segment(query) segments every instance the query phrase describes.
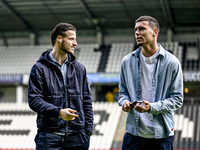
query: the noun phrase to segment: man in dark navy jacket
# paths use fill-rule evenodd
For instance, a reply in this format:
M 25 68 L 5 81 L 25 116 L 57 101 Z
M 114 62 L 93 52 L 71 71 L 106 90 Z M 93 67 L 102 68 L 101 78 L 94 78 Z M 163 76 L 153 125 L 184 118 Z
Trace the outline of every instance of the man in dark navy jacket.
M 66 23 L 59 23 L 53 30 L 51 34 L 51 38 L 53 49 L 44 52 L 33 66 L 30 73 L 28 89 L 28 99 L 30 108 L 37 113 L 37 125 L 38 131 L 35 138 L 36 146 L 36 150 L 61 150 L 65 149 L 70 150 L 85 150 L 89 149 L 89 143 L 93 128 L 93 117 L 92 98 L 86 74 L 86 70 L 84 66 L 75 59 L 74 52 L 74 48 L 77 44 L 76 39 L 76 30 L 73 25 Z

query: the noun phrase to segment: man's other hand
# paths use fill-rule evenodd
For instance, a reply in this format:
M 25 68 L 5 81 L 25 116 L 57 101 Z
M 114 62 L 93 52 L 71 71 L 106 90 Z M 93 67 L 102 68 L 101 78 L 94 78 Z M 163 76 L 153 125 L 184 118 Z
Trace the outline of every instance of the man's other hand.
M 127 101 L 123 104 L 122 109 L 123 111 L 128 112 L 131 110 L 131 105 L 130 107 L 131 102 Z
M 145 112 L 149 112 L 151 107 L 149 102 L 144 100 L 143 99 L 143 104 L 141 105 L 138 103 L 136 104 L 134 109 L 139 112 L 141 113 Z
M 77 117 L 79 117 L 79 115 L 74 114 L 78 111 L 68 108 L 64 108 L 66 109 L 61 109 L 59 113 L 59 115 L 63 120 L 68 121 L 73 120 Z

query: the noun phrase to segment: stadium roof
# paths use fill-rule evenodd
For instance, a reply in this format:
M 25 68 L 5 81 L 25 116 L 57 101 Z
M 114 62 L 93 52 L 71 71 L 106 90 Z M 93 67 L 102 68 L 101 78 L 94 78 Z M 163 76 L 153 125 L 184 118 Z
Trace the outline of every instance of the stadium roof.
M 166 29 L 170 28 L 176 33 L 200 33 L 200 0 L 0 0 L 0 36 L 7 32 L 17 32 L 28 31 L 36 33 L 43 31 L 51 31 L 56 24 L 60 22 L 67 22 L 72 24 L 79 30 L 96 30 L 101 29 L 105 31 L 113 29 L 118 29 L 133 28 L 135 20 L 142 15 L 149 15 L 155 17 L 160 23 L 162 31 L 166 31 Z

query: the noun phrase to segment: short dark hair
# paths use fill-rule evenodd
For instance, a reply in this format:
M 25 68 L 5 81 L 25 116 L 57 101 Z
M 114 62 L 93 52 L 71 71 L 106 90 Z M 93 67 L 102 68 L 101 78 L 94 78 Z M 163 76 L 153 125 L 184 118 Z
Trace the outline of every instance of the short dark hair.
M 66 23 L 60 23 L 56 25 L 52 31 L 51 36 L 51 40 L 53 47 L 55 44 L 55 42 L 58 35 L 62 36 L 63 37 L 67 36 L 66 31 L 69 30 L 76 31 L 76 29 L 72 24 Z
M 159 33 L 160 29 L 159 22 L 154 18 L 150 16 L 140 16 L 135 22 L 135 23 L 143 21 L 148 21 L 149 23 L 149 25 L 152 29 L 156 27 L 158 30 Z

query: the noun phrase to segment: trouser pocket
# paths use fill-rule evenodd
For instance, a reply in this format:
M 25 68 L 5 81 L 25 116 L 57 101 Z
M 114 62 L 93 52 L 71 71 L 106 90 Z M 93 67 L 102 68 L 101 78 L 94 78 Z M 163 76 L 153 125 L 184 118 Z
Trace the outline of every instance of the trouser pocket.
M 90 141 L 90 137 L 86 132 L 84 129 L 83 131 L 81 131 L 79 135 L 80 135 L 80 138 L 83 144 L 83 147 L 88 148 L 89 148 Z

